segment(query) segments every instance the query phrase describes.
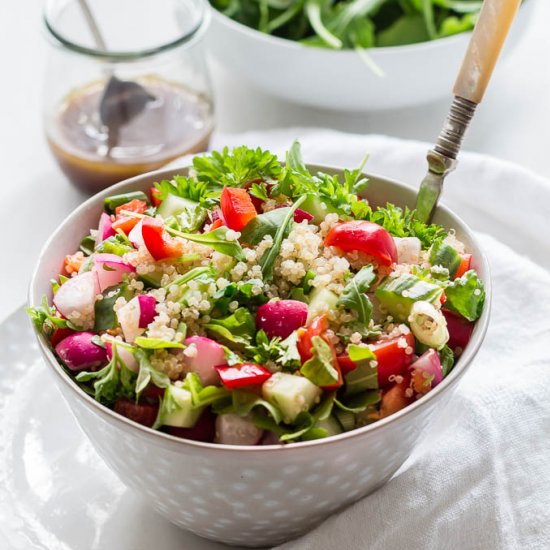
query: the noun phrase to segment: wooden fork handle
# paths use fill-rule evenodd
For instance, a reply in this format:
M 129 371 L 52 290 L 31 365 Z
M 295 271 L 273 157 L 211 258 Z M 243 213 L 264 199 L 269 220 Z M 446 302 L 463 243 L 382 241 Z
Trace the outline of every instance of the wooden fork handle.
M 481 102 L 492 73 L 509 30 L 522 0 L 484 0 L 478 19 L 471 37 L 469 45 L 453 90 L 454 95 L 468 100 L 476 104 Z

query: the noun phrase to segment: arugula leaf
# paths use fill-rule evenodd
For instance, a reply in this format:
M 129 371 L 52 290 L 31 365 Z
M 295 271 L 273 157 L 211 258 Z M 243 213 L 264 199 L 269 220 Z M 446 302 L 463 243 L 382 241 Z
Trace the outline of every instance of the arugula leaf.
M 289 213 L 290 207 L 284 207 L 282 208 L 277 208 L 268 212 L 256 216 L 241 230 L 241 240 L 246 243 L 252 245 L 258 245 L 267 234 L 275 237 L 278 230 L 284 223 L 285 219 Z M 288 224 L 286 228 L 284 237 L 288 236 L 292 224 Z
M 156 338 L 150 338 L 141 336 L 136 338 L 134 342 L 137 346 L 141 348 L 150 350 L 163 349 L 185 349 L 186 346 L 181 343 L 172 341 L 168 341 Z
M 376 356 L 368 346 L 358 346 L 353 344 L 348 346 L 348 354 L 350 358 L 357 366 L 353 371 L 348 372 L 345 376 L 345 389 L 348 396 L 362 393 L 367 390 L 378 390 L 378 378 L 377 367 L 375 365 L 377 360 Z
M 156 386 L 160 388 L 167 388 L 170 384 L 170 378 L 165 374 L 153 368 L 150 361 L 150 356 L 148 351 L 139 348 L 135 353 L 135 356 L 139 364 L 139 370 L 136 382 L 135 392 L 138 397 L 151 381 Z
M 26 308 L 26 311 L 36 328 L 46 335 L 50 334 L 54 328 L 66 328 L 68 325 L 67 321 L 57 316 L 57 311 L 54 307 L 49 305 L 47 297 L 43 295 L 40 306 L 34 308 L 30 307 Z
M 307 197 L 302 196 L 289 208 L 282 223 L 279 227 L 274 238 L 272 247 L 266 250 L 259 262 L 262 269 L 263 277 L 264 282 L 270 282 L 273 277 L 273 269 L 275 261 L 279 254 L 281 246 L 285 233 L 289 230 L 289 226 L 293 223 L 294 212 Z
M 186 374 L 182 387 L 190 392 L 192 397 L 193 408 L 198 408 L 211 405 L 215 405 L 220 403 L 225 403 L 231 396 L 231 392 L 222 387 L 212 386 L 203 386 L 198 375 L 193 372 Z
M 443 377 L 446 377 L 452 369 L 454 365 L 455 361 L 454 353 L 451 348 L 446 345 L 438 352 L 440 358 L 442 369 Z
M 95 380 L 93 385 L 94 389 L 94 396 L 97 401 L 108 404 L 113 403 L 119 397 L 120 391 L 120 379 L 119 370 L 117 364 L 117 357 L 115 352 L 109 364 L 99 371 L 93 372 L 79 372 L 75 378 L 77 382 L 82 383 Z
M 278 178 L 282 170 L 280 162 L 275 155 L 260 148 L 252 149 L 245 146 L 234 147 L 231 152 L 226 146 L 221 152 L 213 152 L 209 155 L 194 156 L 193 166 L 199 181 L 221 186 L 239 187 L 254 180 L 270 181 Z
M 116 314 L 114 311 L 114 305 L 117 299 L 122 296 L 129 298 L 131 294 L 126 283 L 121 283 L 121 284 L 105 289 L 102 294 L 103 299 L 97 300 L 94 305 L 95 318 L 94 325 L 94 331 L 99 332 L 114 328 L 119 325 Z
M 332 386 L 338 382 L 340 374 L 333 364 L 333 353 L 329 345 L 319 336 L 312 337 L 313 352 L 313 356 L 301 366 L 300 373 L 314 384 L 320 387 Z
M 373 306 L 366 294 L 377 277 L 371 264 L 362 268 L 352 279 L 347 285 L 341 295 L 337 303 L 338 306 L 353 310 L 358 313 L 358 321 L 364 325 L 368 325 L 371 319 Z
M 451 282 L 445 289 L 446 300 L 445 307 L 450 310 L 458 313 L 470 321 L 475 321 L 480 317 L 482 312 L 486 294 L 483 282 L 474 270 L 470 270 L 461 277 Z
M 231 240 L 227 239 L 227 232 L 231 230 L 227 226 L 222 226 L 214 230 L 206 233 L 186 233 L 167 227 L 166 230 L 173 235 L 181 237 L 193 242 L 202 244 L 211 248 L 221 253 L 235 258 L 239 261 L 247 261 L 238 240 Z
M 252 314 L 247 308 L 241 307 L 232 314 L 227 317 L 219 319 L 213 319 L 204 325 L 206 331 L 218 338 L 220 338 L 229 345 L 232 344 L 239 349 L 250 344 L 256 331 L 255 319 Z
M 282 420 L 282 413 L 277 407 L 255 394 L 246 391 L 238 390 L 234 390 L 231 392 L 232 402 L 228 405 L 219 405 L 214 407 L 214 411 L 218 414 L 226 414 L 230 413 L 237 414 L 240 416 L 248 416 L 252 411 L 258 407 L 263 407 L 278 425 Z
M 356 414 L 357 414 L 365 410 L 369 407 L 378 403 L 381 399 L 380 391 L 375 390 L 371 390 L 347 396 L 343 396 L 342 398 L 335 400 L 335 404 L 339 409 Z
M 213 278 L 215 275 L 213 268 L 209 267 L 195 267 L 166 285 L 162 288 L 168 288 L 174 285 L 178 286 L 182 286 L 193 280 L 205 275 L 209 276 L 209 278 Z

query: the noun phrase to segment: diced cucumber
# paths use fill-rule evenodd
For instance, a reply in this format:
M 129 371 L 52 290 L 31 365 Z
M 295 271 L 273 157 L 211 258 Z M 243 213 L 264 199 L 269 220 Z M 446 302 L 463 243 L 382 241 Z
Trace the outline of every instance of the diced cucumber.
M 321 389 L 304 377 L 301 376 L 278 372 L 263 384 L 262 391 L 264 399 L 276 406 L 281 410 L 285 423 L 290 423 L 294 421 L 298 414 L 304 411 L 308 411 L 320 398 L 322 393 Z
M 381 304 L 396 320 L 401 321 L 406 320 L 411 310 L 413 304 L 418 301 L 426 301 L 432 303 L 436 303 L 440 298 L 443 291 L 441 287 L 420 279 L 414 275 L 410 274 L 402 274 L 397 277 L 388 277 L 377 289 L 375 294 Z
M 454 248 L 447 244 L 442 242 L 437 242 L 431 246 L 429 253 L 429 260 L 432 266 L 440 266 L 447 269 L 450 277 L 453 277 L 456 273 L 461 263 L 462 259 L 458 252 Z
M 328 432 L 327 436 L 337 435 L 343 432 L 342 426 L 339 422 L 335 417 L 331 415 L 327 418 L 323 420 L 319 420 L 314 426 L 314 428 L 322 428 Z
M 165 391 L 162 404 L 160 421 L 161 425 L 185 428 L 189 428 L 193 427 L 201 415 L 204 407 L 200 407 L 194 408 L 193 406 L 191 393 L 185 389 L 171 384 Z
M 157 209 L 157 214 L 161 215 L 165 220 L 171 216 L 176 216 L 187 209 L 195 209 L 200 206 L 197 202 L 181 197 L 169 193 Z
M 307 194 L 305 200 L 301 203 L 300 208 L 313 216 L 313 222 L 317 225 L 324 221 L 327 214 L 332 213 L 337 213 L 338 210 L 317 196 L 312 194 Z
M 154 272 L 139 275 L 138 280 L 142 281 L 146 286 L 157 289 L 160 288 L 163 275 L 163 273 L 154 271 Z
M 336 308 L 338 300 L 338 296 L 331 291 L 325 288 L 314 288 L 309 295 L 309 299 L 307 323 L 309 323 L 315 318 Z
M 337 408 L 335 408 L 333 412 L 342 427 L 344 431 L 349 431 L 354 429 L 355 425 L 355 414 L 349 411 L 347 411 Z

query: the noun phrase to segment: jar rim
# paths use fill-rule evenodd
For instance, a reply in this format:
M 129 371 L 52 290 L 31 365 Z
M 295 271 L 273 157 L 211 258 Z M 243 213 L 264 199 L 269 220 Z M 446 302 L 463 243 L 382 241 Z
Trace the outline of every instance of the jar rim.
M 182 45 L 189 43 L 196 37 L 200 30 L 206 28 L 210 18 L 210 11 L 205 0 L 199 0 L 198 4 L 199 8 L 197 20 L 193 26 L 172 40 L 153 47 L 133 50 L 107 50 L 96 47 L 85 46 L 70 39 L 56 29 L 55 23 L 48 13 L 48 3 L 45 8 L 43 14 L 43 23 L 50 36 L 60 45 L 74 52 L 110 62 L 125 61 L 136 61 L 170 51 Z

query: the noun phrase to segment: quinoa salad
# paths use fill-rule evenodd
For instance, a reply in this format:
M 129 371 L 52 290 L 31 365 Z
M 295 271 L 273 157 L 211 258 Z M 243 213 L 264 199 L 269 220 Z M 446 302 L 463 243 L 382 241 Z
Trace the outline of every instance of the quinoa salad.
M 27 309 L 35 325 L 44 334 L 62 367 L 81 389 L 107 407 L 137 423 L 186 439 L 234 445 L 284 444 L 323 438 L 365 426 L 409 406 L 443 381 L 468 342 L 485 300 L 484 284 L 471 266 L 472 256 L 452 230 L 415 220 L 414 211 L 390 205 L 373 209 L 368 202 L 368 181 L 361 169 L 347 170 L 340 176 L 311 172 L 302 161 L 299 142 L 293 143 L 284 163 L 268 151 L 240 147 L 195 157 L 187 175 L 156 183 L 148 192 L 135 191 L 106 198 L 98 223 L 82 240 L 79 250 L 69 250 L 57 279 L 52 281 L 52 300 L 44 297 L 40 306 Z

